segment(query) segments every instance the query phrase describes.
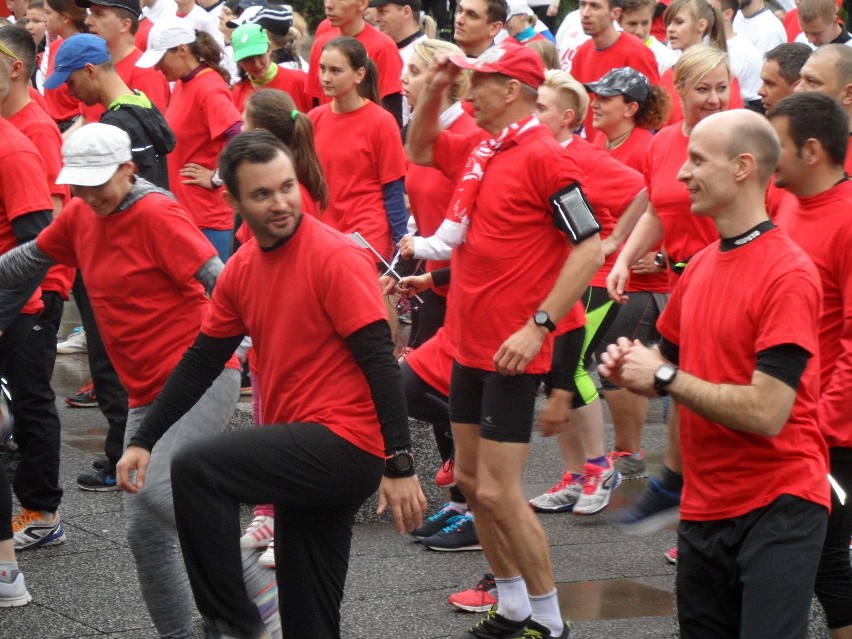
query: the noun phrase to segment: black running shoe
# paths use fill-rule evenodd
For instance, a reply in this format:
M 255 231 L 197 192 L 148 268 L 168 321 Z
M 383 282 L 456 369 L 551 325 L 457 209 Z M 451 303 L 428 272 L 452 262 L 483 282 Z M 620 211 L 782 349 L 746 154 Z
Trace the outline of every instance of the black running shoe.
M 515 638 L 519 639 L 524 637 L 524 633 L 527 626 L 531 621 L 529 617 L 521 621 L 514 621 L 507 619 L 496 612 L 498 606 L 494 605 L 484 618 L 467 631 L 453 635 L 451 639 L 511 639 Z

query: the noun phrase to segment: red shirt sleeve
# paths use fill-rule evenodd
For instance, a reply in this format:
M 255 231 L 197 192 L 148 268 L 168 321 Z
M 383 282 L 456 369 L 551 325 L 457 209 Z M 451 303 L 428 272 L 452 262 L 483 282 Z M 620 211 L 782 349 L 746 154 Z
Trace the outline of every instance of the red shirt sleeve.
M 200 104 L 200 114 L 206 123 L 212 139 L 220 138 L 232 125 L 242 120 L 242 115 L 235 106 L 230 93 L 224 84 L 209 92 L 202 100 Z

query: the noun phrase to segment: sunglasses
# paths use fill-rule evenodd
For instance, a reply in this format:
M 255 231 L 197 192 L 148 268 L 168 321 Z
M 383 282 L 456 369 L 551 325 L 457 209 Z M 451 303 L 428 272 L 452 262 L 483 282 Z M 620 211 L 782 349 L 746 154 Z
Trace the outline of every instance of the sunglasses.
M 19 61 L 19 59 L 11 50 L 7 48 L 4 44 L 0 43 L 0 52 L 9 56 L 15 61 Z

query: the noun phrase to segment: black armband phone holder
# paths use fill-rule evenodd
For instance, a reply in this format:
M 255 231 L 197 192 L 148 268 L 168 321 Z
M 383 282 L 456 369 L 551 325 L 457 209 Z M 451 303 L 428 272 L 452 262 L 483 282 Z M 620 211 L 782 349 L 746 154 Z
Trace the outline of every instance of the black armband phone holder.
M 601 231 L 601 227 L 595 216 L 591 206 L 583 193 L 579 184 L 575 182 L 552 195 L 549 199 L 553 209 L 554 221 L 558 229 L 568 236 L 572 243 L 577 244 Z

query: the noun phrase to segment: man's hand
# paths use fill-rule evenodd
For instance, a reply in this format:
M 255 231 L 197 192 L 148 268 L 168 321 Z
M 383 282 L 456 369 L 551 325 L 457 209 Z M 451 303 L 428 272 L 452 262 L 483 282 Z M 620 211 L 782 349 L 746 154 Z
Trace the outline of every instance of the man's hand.
M 212 182 L 213 171 L 196 163 L 188 163 L 180 170 L 180 174 L 184 179 L 182 183 L 188 185 L 197 185 L 209 190 L 216 189 Z
M 627 302 L 628 298 L 624 293 L 629 277 L 629 269 L 618 259 L 606 279 L 606 285 L 609 296 L 614 301 L 619 304 L 623 304 Z
M 538 353 L 547 335 L 547 330 L 538 326 L 531 319 L 520 330 L 510 336 L 501 346 L 493 358 L 496 371 L 502 375 L 512 376 L 522 374 L 527 366 Z
M 400 250 L 400 256 L 405 259 L 410 259 L 414 257 L 414 237 L 409 234 L 402 236 L 396 247 Z
M 442 95 L 446 89 L 451 85 L 462 71 L 462 69 L 449 61 L 449 54 L 444 52 L 436 52 L 434 56 L 431 64 L 426 70 L 423 86 L 431 89 L 431 91 Z
M 626 388 L 635 393 L 650 397 L 655 397 L 654 376 L 658 368 L 666 362 L 658 350 L 646 347 L 638 340 L 631 341 L 625 337 L 619 337 L 616 344 L 610 344 L 602 355 L 601 359 L 602 363 L 598 366 L 598 372 L 618 385 Z
M 119 461 L 116 467 L 116 480 L 119 487 L 128 492 L 134 494 L 139 492 L 144 485 L 147 468 L 149 466 L 151 454 L 149 450 L 136 446 L 129 446 Z M 135 483 L 130 481 L 130 474 L 134 471 L 136 471 Z
M 545 405 L 538 417 L 538 424 L 542 435 L 548 437 L 560 433 L 568 425 L 569 421 L 573 393 L 562 389 L 558 389 L 554 388 L 549 396 Z
M 657 252 L 653 251 L 646 254 L 631 266 L 630 269 L 631 273 L 636 274 L 647 275 L 658 274 L 664 271 L 666 269 L 657 266 L 656 259 Z
M 411 477 L 397 478 L 383 477 L 380 484 L 377 514 L 382 515 L 390 504 L 396 530 L 400 533 L 409 532 L 422 525 L 423 517 L 427 503 L 426 498 L 420 486 L 419 480 L 416 475 Z

